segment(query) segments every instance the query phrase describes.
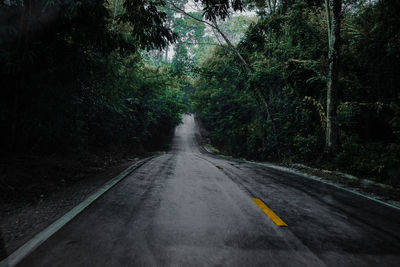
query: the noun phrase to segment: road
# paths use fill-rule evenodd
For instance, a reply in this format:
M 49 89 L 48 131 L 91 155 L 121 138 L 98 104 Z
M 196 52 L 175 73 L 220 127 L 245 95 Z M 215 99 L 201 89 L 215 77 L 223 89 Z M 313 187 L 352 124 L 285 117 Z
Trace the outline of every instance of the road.
M 317 181 L 254 164 L 225 159 L 203 152 L 196 141 L 197 129 L 193 116 L 185 115 L 183 124 L 177 127 L 170 152 L 154 158 L 135 171 L 106 193 L 20 262 L 19 266 L 313 266 L 400 266 L 400 212 L 395 209 Z M 257 198 L 265 204 L 288 226 L 283 228 L 275 224 L 254 202 L 252 198 Z

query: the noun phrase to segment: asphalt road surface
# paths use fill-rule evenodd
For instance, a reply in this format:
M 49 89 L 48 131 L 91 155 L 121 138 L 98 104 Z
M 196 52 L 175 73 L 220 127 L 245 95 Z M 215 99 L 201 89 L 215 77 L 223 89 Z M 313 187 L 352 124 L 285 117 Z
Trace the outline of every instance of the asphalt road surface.
M 183 124 L 177 127 L 171 151 L 149 161 L 119 183 L 66 225 L 20 262 L 20 266 L 314 266 L 400 266 L 400 211 L 322 183 L 262 166 L 217 157 L 203 152 L 196 141 L 197 129 L 193 116 L 185 115 Z M 262 209 L 263 202 L 276 215 L 274 223 Z M 282 228 L 276 224 L 278 218 L 288 226 Z M 252 199 L 257 197 L 259 206 Z

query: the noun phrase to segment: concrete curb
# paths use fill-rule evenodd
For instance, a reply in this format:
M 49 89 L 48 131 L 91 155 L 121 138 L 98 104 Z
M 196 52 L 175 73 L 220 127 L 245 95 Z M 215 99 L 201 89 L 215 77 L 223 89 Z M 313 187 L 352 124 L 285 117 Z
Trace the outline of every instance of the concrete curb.
M 395 209 L 400 211 L 400 207 L 378 199 L 356 191 L 328 181 L 320 177 L 312 175 L 306 174 L 297 170 L 291 169 L 286 167 L 278 166 L 270 164 L 251 162 L 247 161 L 246 162 L 253 164 L 265 166 L 274 169 L 301 176 L 305 178 L 320 182 L 351 193 L 358 195 L 381 204 Z
M 206 150 L 208 153 L 213 154 L 214 154 L 207 146 L 203 146 L 204 150 Z
M 123 172 L 106 183 L 99 189 L 85 200 L 73 208 L 63 216 L 54 222 L 49 226 L 45 229 L 39 233 L 7 257 L 0 262 L 0 267 L 9 267 L 17 265 L 22 259 L 28 255 L 54 234 L 66 224 L 74 218 L 79 214 L 86 208 L 101 196 L 129 175 L 134 171 L 149 161 L 158 156 L 153 156 L 140 160 L 129 167 Z
M 397 210 L 400 211 L 400 203 L 399 205 L 395 205 L 368 195 L 359 192 L 345 187 L 329 181 L 321 177 L 316 176 L 304 173 L 295 169 L 284 167 L 277 165 L 265 163 L 250 161 L 242 159 L 234 159 L 251 164 L 262 166 L 277 170 L 284 172 L 293 174 L 301 176 L 305 178 L 320 182 L 334 187 L 357 195 L 379 203 L 386 206 Z M 221 155 L 216 154 L 211 151 L 204 146 L 204 148 L 208 153 L 221 157 Z M 230 159 L 228 158 L 222 157 L 222 158 L 226 159 Z

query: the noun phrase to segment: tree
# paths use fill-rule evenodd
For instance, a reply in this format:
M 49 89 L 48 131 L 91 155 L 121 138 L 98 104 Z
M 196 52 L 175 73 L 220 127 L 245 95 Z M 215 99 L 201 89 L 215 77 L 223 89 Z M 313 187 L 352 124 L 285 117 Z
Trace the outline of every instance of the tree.
M 327 96 L 326 119 L 326 139 L 325 150 L 327 154 L 332 154 L 337 150 L 338 140 L 338 129 L 336 119 L 337 96 L 338 84 L 338 70 L 340 46 L 340 28 L 342 8 L 342 0 L 333 0 L 332 6 L 330 0 L 325 0 L 326 16 L 328 27 L 328 61 L 329 64 L 327 76 Z M 331 14 L 331 5 L 333 12 L 333 17 Z
M 195 62 L 195 55 L 199 49 L 198 47 L 200 42 L 204 39 L 205 24 L 186 16 L 182 17 L 176 17 L 174 20 L 174 32 L 179 36 L 174 46 L 174 53 L 172 61 L 173 68 L 174 72 L 177 76 L 188 75 L 193 74 L 193 69 Z M 192 16 L 199 16 L 200 14 L 191 12 Z
M 143 76 L 151 72 L 153 66 L 141 57 L 139 50 L 149 48 L 161 48 L 174 41 L 175 35 L 165 24 L 165 15 L 159 7 L 164 2 L 155 0 L 131 1 L 115 1 L 108 3 L 104 0 L 71 1 L 25 0 L 0 4 L 0 79 L 2 94 L 0 101 L 0 135 L 1 145 L 8 154 L 60 152 L 64 149 L 78 150 L 96 147 L 89 144 L 96 144 L 104 149 L 109 145 L 125 142 L 126 146 L 141 146 L 157 133 L 166 133 L 170 126 L 179 123 L 180 105 L 180 84 L 166 85 L 174 83 L 170 69 L 164 69 L 159 73 L 153 73 L 156 78 Z M 150 122 L 154 124 L 168 124 L 161 132 L 155 126 L 148 126 Z
M 234 46 L 230 40 L 220 27 L 217 22 L 217 18 L 218 14 L 222 20 L 229 16 L 229 9 L 223 12 L 219 11 L 213 11 L 210 7 L 208 1 L 202 1 L 206 5 L 204 8 L 205 12 L 204 15 L 205 19 L 199 18 L 194 16 L 183 9 L 179 7 L 172 2 L 169 2 L 174 8 L 176 11 L 203 23 L 209 26 L 214 30 L 219 33 L 226 43 L 229 49 L 231 50 L 241 63 L 249 76 L 251 75 L 253 71 L 250 66 L 241 54 L 238 49 Z M 273 127 L 274 135 L 275 137 L 277 132 L 277 128 L 274 121 L 273 116 L 270 110 L 270 106 L 268 98 L 258 87 L 251 87 L 251 91 L 252 89 L 257 97 L 258 96 L 261 100 Z M 226 1 L 221 0 L 225 3 Z

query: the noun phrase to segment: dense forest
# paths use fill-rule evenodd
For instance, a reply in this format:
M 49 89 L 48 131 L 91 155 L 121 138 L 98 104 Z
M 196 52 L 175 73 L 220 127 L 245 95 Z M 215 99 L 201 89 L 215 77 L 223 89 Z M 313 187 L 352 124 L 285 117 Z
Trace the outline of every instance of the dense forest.
M 183 107 L 181 85 L 178 80 L 171 78 L 172 74 L 171 67 L 158 68 L 146 61 L 141 49 L 161 47 L 174 39 L 173 33 L 163 28 L 153 33 L 156 37 L 147 35 L 152 26 L 145 16 L 141 28 L 133 27 L 132 22 L 136 14 L 141 12 L 140 8 L 135 6 L 134 1 L 127 1 L 123 4 L 129 12 L 117 20 L 106 1 L 93 0 L 87 1 L 29 1 L 18 1 L 14 4 L 2 4 L 1 23 L 1 76 L 3 96 L 1 100 L 1 140 L 2 152 L 20 155 L 26 153 L 72 152 L 82 150 L 104 150 L 116 146 L 120 149 L 141 149 L 168 132 L 179 123 Z M 133 39 L 133 32 L 138 37 Z M 151 10 L 145 10 L 151 14 Z
M 227 45 L 213 49 L 210 55 L 201 60 L 199 75 L 194 84 L 196 89 L 192 99 L 195 110 L 208 127 L 213 144 L 226 154 L 265 161 L 299 162 L 335 170 L 340 170 L 364 177 L 374 178 L 385 183 L 399 184 L 400 168 L 400 101 L 400 34 L 400 1 L 331 1 L 340 3 L 339 11 L 335 11 L 335 6 L 327 1 L 257 1 L 251 4 L 257 13 L 257 21 L 251 24 L 234 48 Z M 335 128 L 331 146 L 327 141 L 329 126 Z M 336 44 L 332 39 L 334 23 L 338 24 Z M 328 88 L 332 87 L 334 81 L 334 92 L 328 94 Z M 336 49 L 334 59 L 330 50 Z M 327 16 L 327 5 L 331 9 Z M 329 113 L 328 100 L 332 109 Z M 332 63 L 336 71 L 332 73 Z M 244 60 L 237 58 L 239 53 Z M 340 23 L 334 21 L 335 15 Z
M 210 143 L 224 154 L 263 161 L 291 163 L 298 162 L 368 177 L 390 184 L 400 184 L 400 16 L 400 2 L 396 0 L 271 0 L 267 1 L 237 0 L 200 1 L 128 0 L 25 0 L 17 1 L 7 0 L 0 3 L 0 78 L 2 93 L 0 101 L 1 158 L 19 158 L 26 155 L 73 154 L 89 151 L 94 154 L 117 149 L 137 153 L 158 149 L 179 123 L 184 112 L 194 112 L 209 132 Z

